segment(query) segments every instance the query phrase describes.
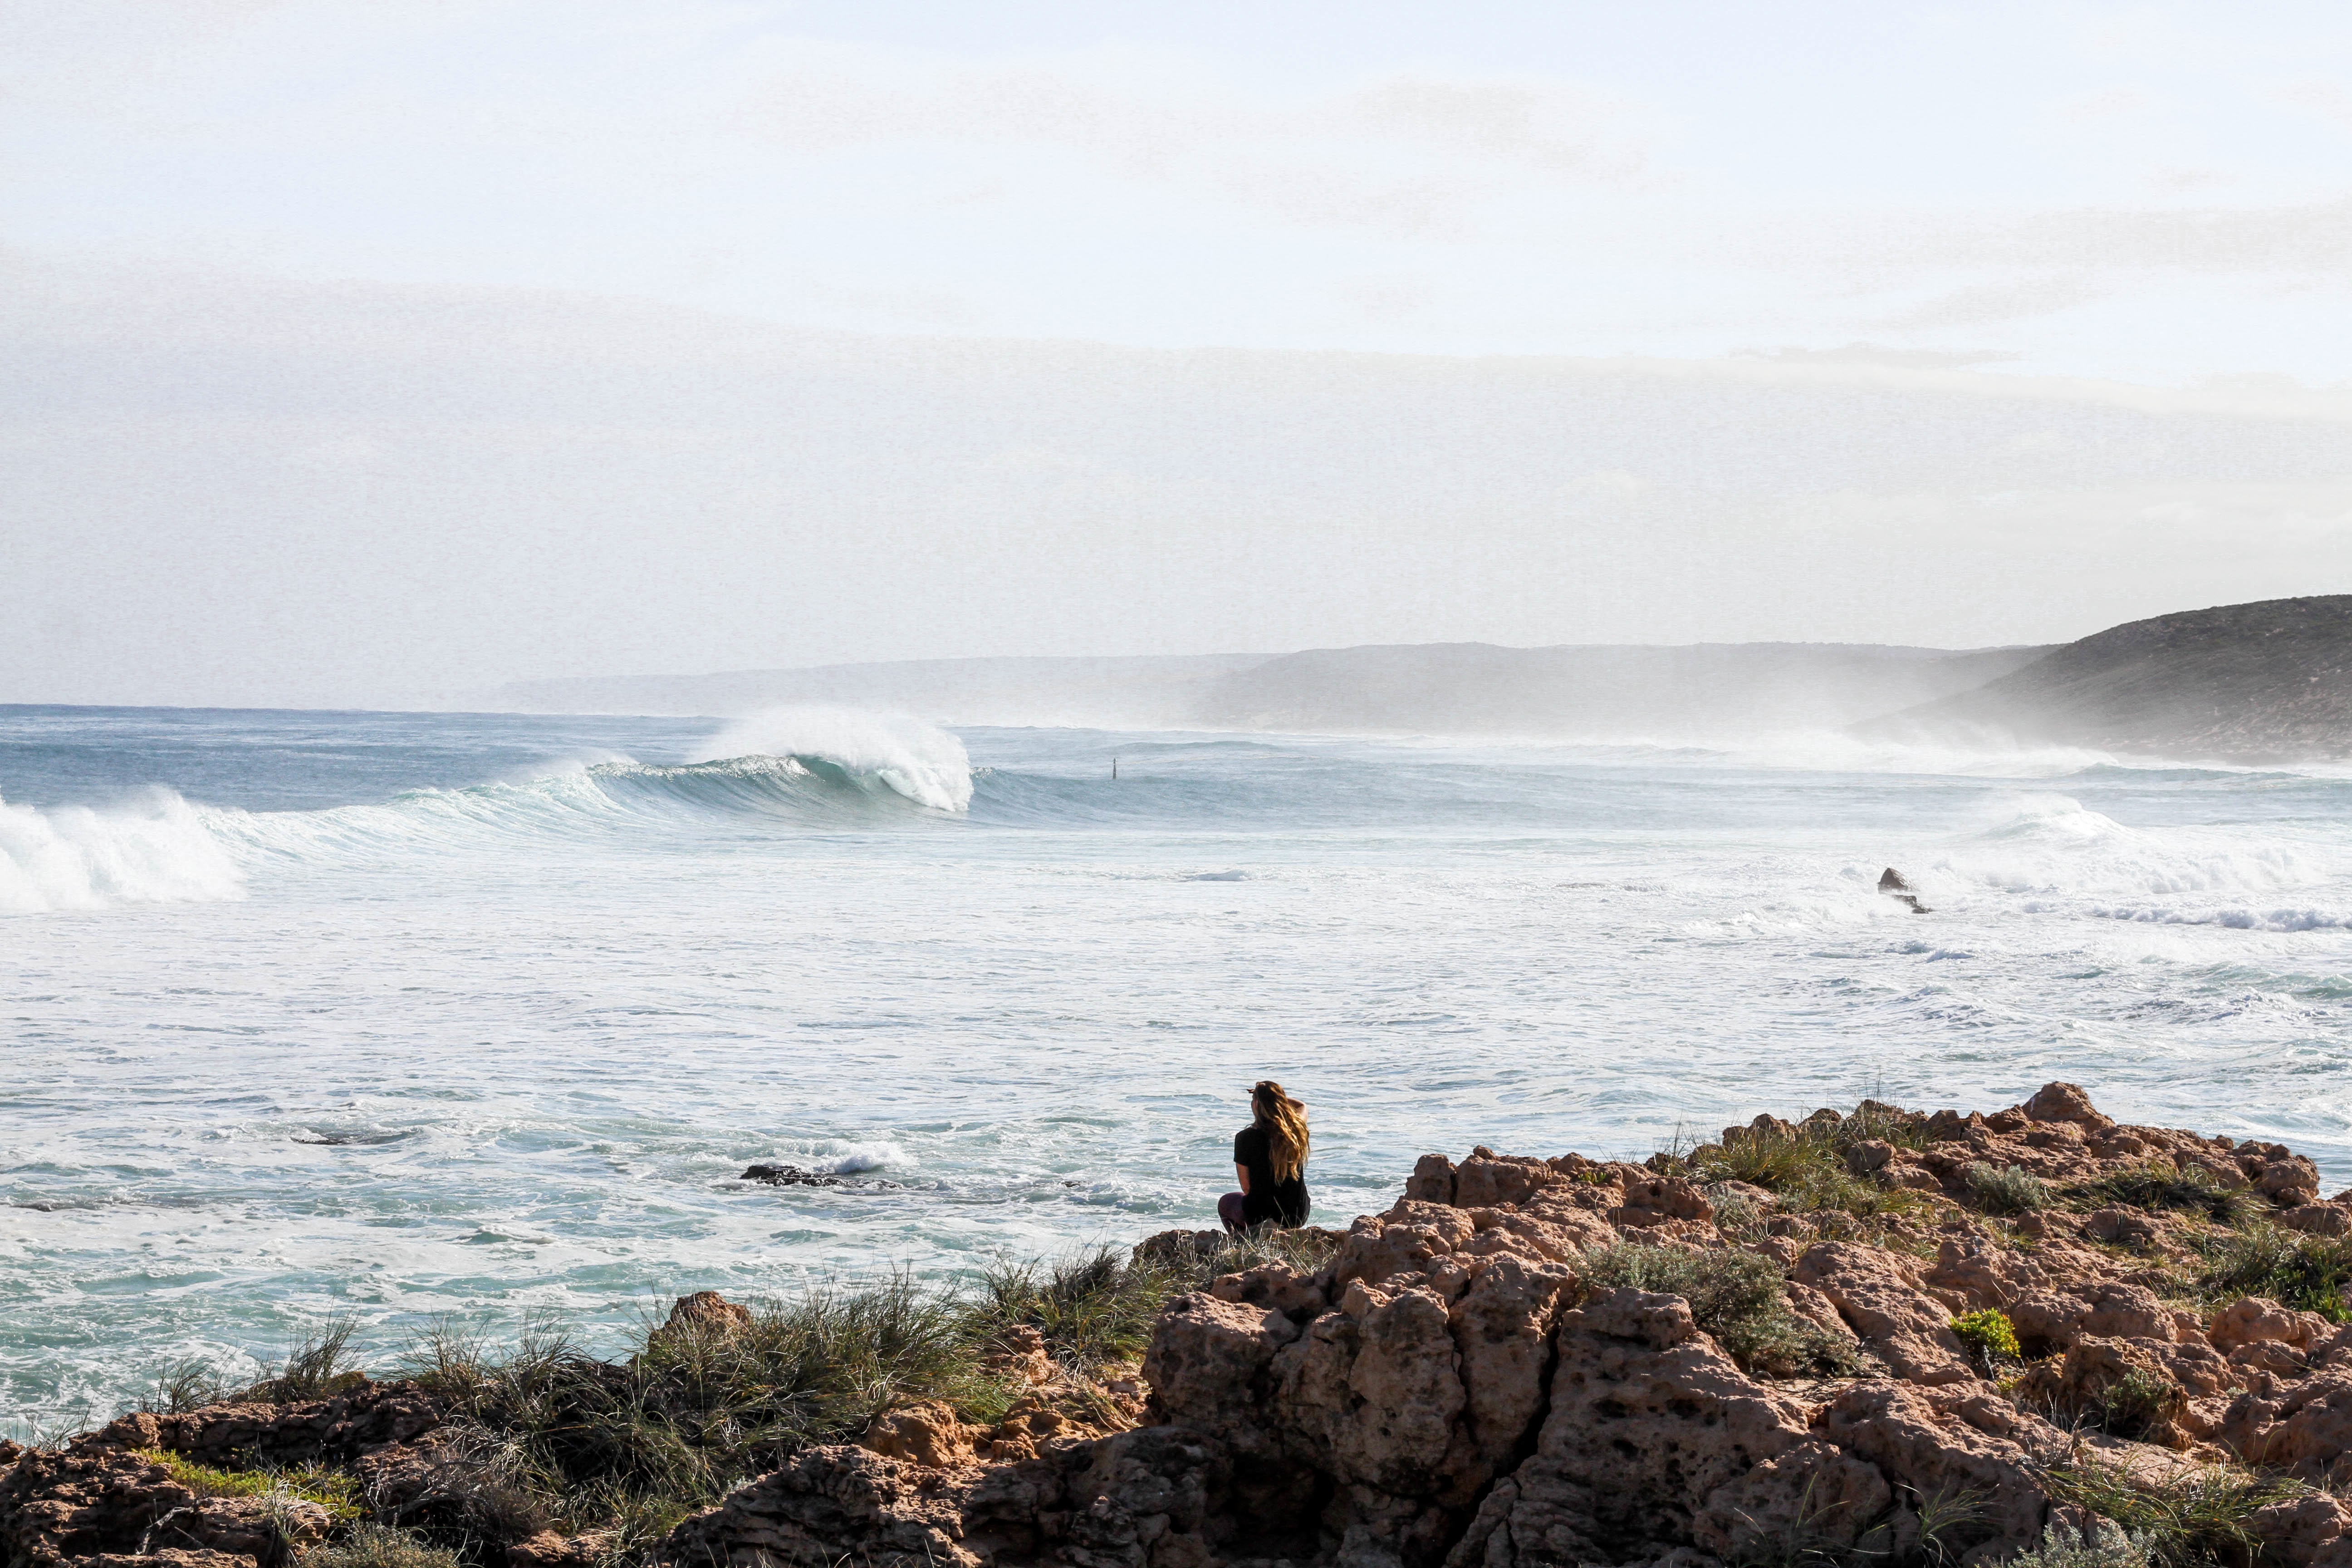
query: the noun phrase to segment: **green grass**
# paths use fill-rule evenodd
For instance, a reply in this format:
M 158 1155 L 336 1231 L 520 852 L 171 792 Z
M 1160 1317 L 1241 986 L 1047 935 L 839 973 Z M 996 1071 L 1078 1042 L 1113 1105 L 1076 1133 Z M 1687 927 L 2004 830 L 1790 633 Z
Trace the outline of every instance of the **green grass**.
M 1967 1165 L 1962 1173 L 1962 1180 L 1976 1205 L 1985 1213 L 1997 1215 L 2016 1215 L 2046 1208 L 2053 1199 L 2048 1184 L 2015 1164 L 1999 1169 L 1979 1161 Z
M 2084 1209 L 2117 1205 L 2189 1213 L 2222 1226 L 2242 1224 L 2252 1211 L 2245 1194 L 2221 1186 L 2200 1171 L 2178 1169 L 2169 1163 L 2150 1161 L 2067 1188 L 2063 1195 L 2071 1205 Z
M 2347 1292 L 2352 1286 L 2352 1238 L 2303 1235 L 2259 1219 L 2211 1240 L 2205 1248 L 2209 1267 L 2197 1282 L 2200 1294 L 2210 1302 L 2224 1303 L 2247 1296 L 2265 1297 L 2294 1310 L 2315 1311 L 2333 1323 L 2352 1321 Z
M 298 1559 L 298 1568 L 464 1568 L 458 1556 L 447 1549 L 432 1546 L 408 1531 L 371 1524 L 363 1524 L 354 1527 L 340 1540 L 313 1549 Z
M 1677 1295 L 1689 1301 L 1694 1320 L 1747 1370 L 1780 1376 L 1847 1373 L 1859 1365 L 1854 1347 L 1796 1316 L 1786 1304 L 1783 1272 L 1773 1259 L 1741 1250 L 1689 1251 L 1679 1248 L 1622 1244 L 1586 1253 L 1580 1269 L 1587 1291 L 1623 1287 Z
M 2154 1568 L 2200 1568 L 2216 1562 L 2245 1562 L 2259 1547 L 2248 1523 L 2257 1509 L 2305 1494 L 2309 1489 L 2295 1482 L 2273 1479 L 2224 1468 L 2183 1468 L 2157 1483 L 2139 1479 L 2119 1466 L 2082 1456 L 2049 1473 L 2044 1481 L 2053 1500 L 2077 1504 L 2119 1526 Z M 2123 1563 L 2127 1559 L 2114 1556 L 2095 1561 Z
M 338 1524 L 356 1521 L 363 1515 L 356 1479 L 347 1474 L 313 1466 L 275 1470 L 227 1470 L 204 1466 L 173 1452 L 141 1451 L 140 1458 L 164 1467 L 173 1480 L 202 1498 L 288 1497 L 320 1505 Z
M 1801 1122 L 1789 1131 L 1735 1129 L 1718 1143 L 1705 1143 L 1685 1151 L 1667 1151 L 1660 1163 L 1702 1184 L 1726 1181 L 1741 1181 L 1772 1192 L 1791 1213 L 1840 1211 L 1869 1222 L 1919 1209 L 1923 1202 L 1917 1194 L 1853 1174 L 1845 1163 L 1847 1152 L 1863 1142 L 1884 1141 L 1900 1149 L 1923 1149 L 1928 1142 L 1923 1118 L 1868 1100 L 1842 1120 Z

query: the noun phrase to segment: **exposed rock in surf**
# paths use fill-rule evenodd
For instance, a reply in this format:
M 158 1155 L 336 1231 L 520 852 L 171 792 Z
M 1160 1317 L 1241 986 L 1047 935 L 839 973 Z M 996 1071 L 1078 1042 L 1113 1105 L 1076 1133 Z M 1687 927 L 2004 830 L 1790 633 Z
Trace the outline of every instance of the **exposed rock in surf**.
M 790 1164 L 760 1163 L 750 1166 L 739 1179 L 775 1185 L 838 1186 L 845 1184 L 839 1176 L 807 1170 Z
M 1907 881 L 1895 868 L 1889 867 L 1884 870 L 1877 885 L 1877 890 L 1882 894 L 1891 896 L 1916 913 L 1923 914 L 1931 912 L 1928 907 L 1920 902 Z

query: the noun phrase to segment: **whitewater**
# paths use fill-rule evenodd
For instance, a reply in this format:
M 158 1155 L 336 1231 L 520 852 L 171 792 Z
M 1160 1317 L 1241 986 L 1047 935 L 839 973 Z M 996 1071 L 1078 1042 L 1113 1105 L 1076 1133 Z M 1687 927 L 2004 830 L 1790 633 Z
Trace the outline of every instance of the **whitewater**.
M 1317 1219 L 1384 1206 L 1418 1153 L 1472 1146 L 1643 1156 L 1684 1132 L 1874 1095 L 1915 1105 L 1992 1108 L 2067 1078 L 2126 1120 L 2285 1141 L 2352 1183 L 2352 780 L 2096 757 L 1904 754 L 1820 741 L 1743 751 L 937 727 L 887 715 L 805 710 L 742 721 L 197 711 L 0 707 L 0 1416 L 36 1427 L 110 1413 L 190 1357 L 247 1373 L 312 1325 L 348 1317 L 364 1352 L 388 1360 L 446 1318 L 502 1336 L 551 1314 L 606 1352 L 686 1290 L 754 1297 L 898 1268 L 945 1279 L 990 1262 L 1210 1224 L 1250 1082 L 1273 1075 L 1314 1108 Z M 737 1179 L 755 1162 L 834 1173 L 838 1185 L 766 1187 Z M 1874 890 L 1897 866 L 1933 912 L 1917 916 Z

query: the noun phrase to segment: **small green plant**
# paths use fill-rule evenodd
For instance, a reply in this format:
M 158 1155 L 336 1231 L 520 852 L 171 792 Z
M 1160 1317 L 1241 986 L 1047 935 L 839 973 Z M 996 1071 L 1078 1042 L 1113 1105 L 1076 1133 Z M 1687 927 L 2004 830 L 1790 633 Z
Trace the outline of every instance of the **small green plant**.
M 2046 1208 L 2052 1199 L 2049 1188 L 2042 1179 L 2014 1164 L 1998 1169 L 1979 1161 L 1967 1165 L 1962 1172 L 1963 1184 L 1979 1208 L 1989 1215 L 2016 1215 Z
M 1784 1377 L 1808 1372 L 1828 1374 L 1848 1374 L 1859 1365 L 1854 1347 L 1796 1316 L 1787 1306 L 1780 1267 L 1766 1257 L 1740 1250 L 1692 1251 L 1671 1247 L 1622 1244 L 1586 1254 L 1581 1273 L 1587 1290 L 1626 1288 L 1678 1295 L 1689 1302 L 1694 1320 L 1746 1369 Z
M 2041 1543 L 2011 1558 L 2006 1568 L 2152 1568 L 2147 1548 L 2114 1523 L 2102 1521 L 2095 1522 L 2093 1538 L 2087 1541 L 2072 1531 L 2054 1525 L 2045 1529 Z
M 2311 1310 L 2334 1322 L 2352 1321 L 2352 1302 L 2347 1302 L 2347 1289 L 2352 1289 L 2352 1238 L 2302 1235 L 2261 1220 L 2216 1238 L 2207 1249 L 2209 1268 L 2198 1282 L 2200 1292 L 2210 1300 L 2226 1301 L 2247 1296 L 2264 1296 L 2294 1310 Z
M 2178 1468 L 2158 1480 L 2136 1474 L 2126 1467 L 2081 1455 L 2044 1477 L 2053 1500 L 2075 1504 L 2119 1527 L 2151 1568 L 2200 1568 L 2216 1562 L 2245 1562 L 2260 1546 L 2251 1529 L 2252 1516 L 2262 1508 L 2306 1494 L 2311 1489 L 2293 1481 L 2273 1479 L 2223 1467 Z M 2092 1560 L 2101 1564 L 2127 1561 L 2119 1558 Z
M 2231 1226 L 2242 1223 L 2251 1210 L 2243 1194 L 2221 1186 L 2201 1170 L 2181 1170 L 2167 1163 L 2148 1162 L 2124 1169 L 2067 1189 L 2064 1195 L 2074 1207 L 2094 1208 L 2114 1205 L 2170 1210 L 2199 1215 L 2215 1224 Z
M 1958 1562 L 1969 1547 L 1986 1537 L 1986 1504 L 1990 1494 L 1982 1489 L 1959 1489 L 1921 1497 L 1915 1492 L 1918 1532 L 1915 1553 L 1916 1561 L 1926 1568 L 1943 1568 Z
M 1950 1329 L 1976 1355 L 1981 1364 L 1990 1365 L 1995 1361 L 2017 1359 L 2021 1352 L 2011 1320 L 2000 1310 L 1989 1308 L 1950 1320 Z
M 2146 1368 L 2133 1367 L 2103 1392 L 2100 1397 L 2100 1413 L 2105 1426 L 2118 1436 L 2139 1436 L 2175 1414 L 2184 1396 L 2177 1384 Z
M 200 1497 L 248 1498 L 285 1497 L 319 1504 L 339 1523 L 362 1518 L 358 1482 L 352 1475 L 314 1466 L 276 1470 L 228 1470 L 205 1466 L 178 1454 L 163 1451 L 142 1451 L 140 1457 L 165 1468 L 172 1479 Z
M 297 1560 L 297 1568 L 462 1568 L 460 1557 L 452 1551 L 431 1545 L 408 1531 L 373 1524 L 358 1524 L 339 1541 L 315 1547 Z

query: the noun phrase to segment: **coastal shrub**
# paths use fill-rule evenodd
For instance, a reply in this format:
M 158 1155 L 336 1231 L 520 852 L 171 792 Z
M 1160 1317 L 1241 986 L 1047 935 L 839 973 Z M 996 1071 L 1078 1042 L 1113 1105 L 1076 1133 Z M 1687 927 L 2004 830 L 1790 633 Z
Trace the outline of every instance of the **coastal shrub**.
M 2068 1188 L 2065 1196 L 2075 1207 L 2091 1208 L 2117 1205 L 2196 1214 L 2218 1225 L 2233 1226 L 2242 1222 L 2250 1211 L 2243 1194 L 2221 1186 L 2200 1170 L 2181 1170 L 2168 1163 L 2147 1161 Z
M 325 1398 L 350 1390 L 364 1381 L 364 1374 L 349 1355 L 350 1342 L 356 1327 L 355 1320 L 341 1316 L 297 1339 L 283 1361 L 242 1393 L 240 1398 L 261 1403 L 297 1403 Z
M 1859 1363 L 1853 1347 L 1798 1317 L 1787 1306 L 1780 1267 L 1768 1257 L 1739 1250 L 1698 1251 L 1622 1243 L 1585 1254 L 1580 1271 L 1586 1291 L 1627 1288 L 1682 1296 L 1690 1305 L 1694 1320 L 1747 1370 L 1784 1376 L 1808 1372 L 1827 1374 L 1849 1373 Z
M 1702 1144 L 1675 1157 L 1681 1170 L 1700 1184 L 1736 1179 L 1770 1191 L 1790 1209 L 1800 1212 L 1842 1211 L 1867 1221 L 1919 1208 L 1919 1196 L 1908 1189 L 1886 1186 L 1853 1174 L 1845 1164 L 1846 1152 L 1864 1142 L 1886 1142 L 1899 1148 L 1924 1148 L 1928 1142 L 1924 1119 L 1874 1100 L 1865 1100 L 1849 1115 L 1811 1119 L 1792 1126 L 1733 1129 L 1719 1143 Z
M 212 1363 L 200 1358 L 187 1358 L 170 1363 L 158 1374 L 155 1393 L 143 1408 L 166 1414 L 181 1414 L 220 1403 L 231 1396 L 232 1390 L 219 1376 Z
M 1989 1215 L 2013 1215 L 2046 1208 L 2052 1199 L 2049 1188 L 2042 1179 L 2013 1164 L 2000 1169 L 1979 1161 L 1967 1165 L 1962 1173 L 1963 1184 L 1979 1208 Z
M 982 1343 L 999 1339 L 1010 1327 L 1027 1326 L 1038 1330 L 1055 1363 L 1084 1371 L 1139 1359 L 1148 1348 L 1153 1321 L 1183 1277 L 1176 1269 L 1132 1262 L 1110 1248 L 1056 1260 L 1000 1263 L 984 1273 L 977 1293 L 965 1310 L 963 1330 Z
M 2260 1549 L 2249 1521 L 2257 1510 L 2308 1493 L 2309 1489 L 2294 1481 L 2266 1478 L 2227 1467 L 2181 1467 L 2158 1479 L 2083 1455 L 2046 1474 L 2045 1486 L 2053 1500 L 2075 1504 L 2121 1528 L 2154 1568 L 2198 1568 L 2214 1562 L 2245 1562 Z
M 355 1521 L 362 1515 L 356 1479 L 349 1474 L 315 1466 L 306 1466 L 278 1470 L 228 1470 L 205 1466 L 174 1452 L 142 1449 L 139 1458 L 164 1468 L 172 1479 L 200 1497 L 236 1498 L 289 1498 L 315 1503 L 326 1509 L 331 1519 L 339 1522 Z
M 2101 1520 L 2094 1524 L 2094 1538 L 2087 1542 L 2073 1532 L 2053 1525 L 2045 1529 L 2041 1543 L 2009 1559 L 2007 1568 L 2152 1568 L 2147 1548 L 2115 1524 Z
M 2100 1394 L 2098 1414 L 2105 1429 L 2118 1436 L 2137 1438 L 2170 1415 L 2181 1394 L 2177 1384 L 2147 1369 L 2134 1367 Z
M 2215 1238 L 2206 1249 L 2209 1267 L 2197 1284 L 2208 1300 L 2225 1301 L 2246 1296 L 2264 1296 L 2292 1309 L 2314 1311 L 2334 1322 L 2352 1321 L 2352 1304 L 2347 1304 L 2347 1292 L 2352 1286 L 2352 1238 L 2303 1235 L 2261 1220 Z
M 1986 1365 L 1998 1359 L 2014 1359 L 2020 1356 L 2021 1349 L 2012 1322 L 2005 1313 L 1997 1309 L 1986 1309 L 1951 1319 L 1949 1326 L 1954 1332 Z
M 431 1545 L 408 1531 L 373 1524 L 358 1524 L 338 1541 L 316 1546 L 298 1558 L 298 1568 L 461 1568 L 460 1558 L 453 1552 Z

